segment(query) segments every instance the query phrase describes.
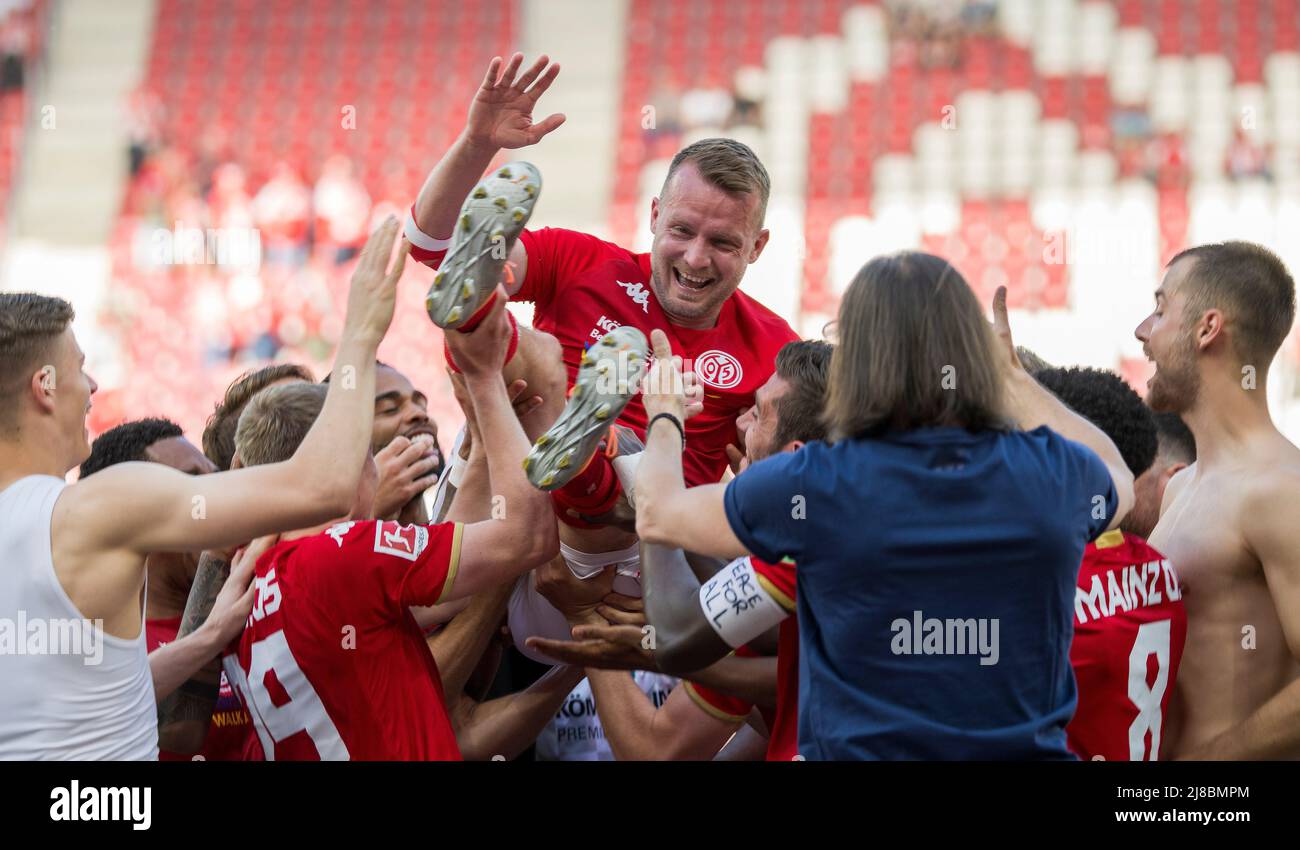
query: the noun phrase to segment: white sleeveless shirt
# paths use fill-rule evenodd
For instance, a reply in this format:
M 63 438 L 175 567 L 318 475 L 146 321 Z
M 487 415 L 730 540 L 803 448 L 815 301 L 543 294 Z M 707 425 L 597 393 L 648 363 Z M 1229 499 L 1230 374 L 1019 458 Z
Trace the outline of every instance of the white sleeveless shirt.
M 57 477 L 41 475 L 22 478 L 0 491 L 0 760 L 66 759 L 71 760 L 150 760 L 158 757 L 157 715 L 143 623 L 138 639 L 128 640 L 104 634 L 102 623 L 86 621 L 63 589 L 54 571 L 51 550 L 51 516 L 65 482 Z

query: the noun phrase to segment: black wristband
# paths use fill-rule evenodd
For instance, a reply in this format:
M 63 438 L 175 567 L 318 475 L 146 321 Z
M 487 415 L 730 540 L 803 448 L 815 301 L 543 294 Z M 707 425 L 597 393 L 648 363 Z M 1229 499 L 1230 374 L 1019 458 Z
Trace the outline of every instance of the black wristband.
M 661 419 L 665 419 L 673 423 L 679 432 L 682 442 L 682 449 L 686 444 L 686 440 L 683 423 L 674 414 L 666 412 L 662 412 L 652 417 L 647 425 L 646 432 L 647 442 L 650 436 L 650 431 L 655 422 Z

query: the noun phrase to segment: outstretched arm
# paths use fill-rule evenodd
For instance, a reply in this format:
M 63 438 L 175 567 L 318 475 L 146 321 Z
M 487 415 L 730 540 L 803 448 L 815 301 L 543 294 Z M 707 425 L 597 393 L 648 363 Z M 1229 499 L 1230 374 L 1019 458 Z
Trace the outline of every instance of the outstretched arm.
M 563 702 L 584 677 L 581 668 L 556 666 L 523 691 L 476 704 L 471 699 L 461 699 L 455 714 L 456 734 L 463 758 L 467 760 L 489 760 L 498 755 L 510 760 L 529 747 L 559 710 Z
M 202 746 L 211 712 L 211 702 L 207 703 L 205 712 L 194 702 L 186 708 L 173 706 L 171 715 L 165 716 L 169 699 L 175 696 L 206 697 L 208 687 L 192 685 L 192 677 L 216 658 L 227 645 L 243 630 L 251 609 L 254 595 L 253 575 L 257 560 L 274 542 L 274 538 L 261 538 L 237 556 L 229 573 L 210 605 L 202 623 L 193 625 L 199 614 L 191 611 L 190 632 L 149 654 L 149 660 L 156 698 L 159 702 L 160 744 L 166 739 L 165 748 L 171 749 L 170 744 L 178 744 L 177 751 L 192 752 Z M 198 596 L 207 596 L 212 582 L 206 582 Z M 212 569 L 219 574 L 221 567 L 215 564 Z M 196 601 L 196 609 L 202 605 L 201 601 Z
M 707 713 L 690 699 L 683 684 L 675 687 L 661 707 L 656 708 L 627 672 L 588 669 L 587 674 L 606 739 L 617 760 L 697 760 L 712 759 L 740 725 L 738 721 L 725 720 Z
M 556 78 L 561 68 L 543 55 L 520 76 L 523 54 L 514 54 L 507 64 L 499 57 L 493 58 L 471 105 L 466 126 L 455 142 L 427 177 L 415 203 L 413 220 L 407 224 L 408 237 L 422 246 L 437 251 L 432 243 L 449 239 L 463 202 L 499 150 L 518 148 L 534 144 L 563 123 L 564 115 L 555 114 L 533 124 L 532 113 L 538 100 Z M 526 272 L 527 254 L 521 243 L 515 242 L 509 260 L 515 267 L 515 281 L 522 283 Z
M 682 550 L 644 543 L 641 548 L 644 594 L 647 620 L 654 630 L 656 660 L 662 669 L 673 672 L 698 670 L 726 656 L 731 649 L 710 624 L 700 604 L 700 584 L 692 571 Z
M 177 753 L 196 753 L 203 747 L 218 693 L 221 674 L 220 653 L 243 630 L 252 602 L 251 578 L 257 561 L 278 539 L 277 535 L 256 539 L 236 556 L 233 577 L 230 556 L 223 552 L 205 551 L 201 556 L 175 641 L 152 652 L 149 657 L 158 705 L 160 748 Z
M 734 558 L 748 553 L 731 528 L 724 509 L 725 485 L 715 484 L 686 488 L 682 470 L 683 436 L 671 422 L 660 420 L 648 428 L 644 458 L 638 467 L 636 482 L 637 533 L 643 542 L 676 547 L 719 558 Z M 673 355 L 669 341 L 663 331 L 656 329 L 651 333 L 656 361 L 644 380 L 642 397 L 648 421 L 663 413 L 673 417 L 683 426 L 692 406 L 687 396 L 686 380 L 681 370 L 680 358 Z
M 460 598 L 508 582 L 553 557 L 559 551 L 558 534 L 549 494 L 534 488 L 528 480 L 521 464 L 530 447 L 500 373 L 511 331 L 504 316 L 506 298 L 499 286 L 496 301 L 482 323 L 471 333 L 452 332 L 445 336 L 456 362 L 463 364 L 465 385 L 473 405 L 475 419 L 487 464 L 493 502 L 489 518 L 465 526 L 461 561 L 452 585 L 440 601 Z
M 56 546 L 56 564 L 65 587 L 78 584 L 80 567 L 119 561 L 118 572 L 130 572 L 107 579 L 114 585 L 130 583 L 130 594 L 137 590 L 138 558 L 150 552 L 215 549 L 241 544 L 258 536 L 308 526 L 345 514 L 353 501 L 371 436 L 376 350 L 392 319 L 397 282 L 405 260 L 406 246 L 399 250 L 391 273 L 388 269 L 398 230 L 397 219 L 390 217 L 368 241 L 352 279 L 344 330 L 335 362 L 336 379 L 330 385 L 322 412 L 294 455 L 287 461 L 201 476 L 187 475 L 157 463 L 123 463 L 65 489 L 55 506 L 52 537 Z M 104 553 L 114 550 L 135 556 L 101 560 Z
M 1107 468 L 1117 495 L 1117 506 L 1107 529 L 1117 528 L 1134 504 L 1133 476 L 1115 444 L 1103 431 L 1072 410 L 1041 385 L 1023 368 L 1011 337 L 1006 305 L 1006 287 L 999 287 L 994 298 L 994 329 L 1008 355 L 1007 388 L 1010 412 L 1020 429 L 1029 430 L 1045 425 L 1062 436 L 1082 444 L 1093 450 Z

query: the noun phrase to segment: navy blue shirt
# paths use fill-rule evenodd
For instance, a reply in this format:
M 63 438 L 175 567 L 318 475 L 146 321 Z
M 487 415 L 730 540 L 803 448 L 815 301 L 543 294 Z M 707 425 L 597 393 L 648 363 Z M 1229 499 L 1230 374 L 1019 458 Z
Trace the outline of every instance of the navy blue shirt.
M 818 442 L 756 463 L 727 486 L 724 505 L 732 530 L 753 555 L 773 563 L 787 556 L 796 561 L 799 632 L 799 751 L 807 759 L 1071 759 L 1064 730 L 1075 709 L 1076 689 L 1069 660 L 1076 578 L 1086 544 L 1106 529 L 1118 501 L 1107 469 L 1094 452 L 1043 427 L 1030 432 L 932 428 L 827 444 Z

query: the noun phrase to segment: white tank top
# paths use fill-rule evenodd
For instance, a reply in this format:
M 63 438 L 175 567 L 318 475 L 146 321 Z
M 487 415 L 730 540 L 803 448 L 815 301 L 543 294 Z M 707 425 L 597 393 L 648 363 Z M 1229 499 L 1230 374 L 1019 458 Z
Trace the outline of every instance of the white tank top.
M 0 760 L 70 759 L 75 760 L 149 760 L 158 758 L 157 714 L 143 626 L 137 640 L 127 640 L 105 634 L 101 625 L 85 620 L 61 586 L 53 568 L 50 539 L 53 507 L 66 482 L 53 476 L 26 476 L 0 491 Z

